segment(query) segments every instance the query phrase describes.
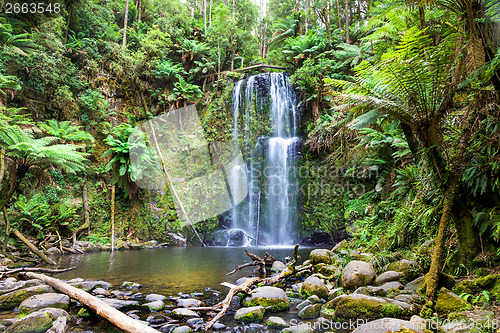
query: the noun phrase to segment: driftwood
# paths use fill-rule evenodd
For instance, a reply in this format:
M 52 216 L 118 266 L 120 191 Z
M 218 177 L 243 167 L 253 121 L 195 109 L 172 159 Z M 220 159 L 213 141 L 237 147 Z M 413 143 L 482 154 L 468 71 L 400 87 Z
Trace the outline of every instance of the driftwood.
M 205 326 L 205 330 L 209 330 L 213 325 L 218 320 L 224 315 L 229 308 L 233 297 L 239 292 L 249 293 L 250 287 L 262 280 L 258 277 L 254 277 L 249 279 L 242 284 L 237 286 L 235 285 L 232 286 L 224 300 L 213 307 L 212 310 L 217 310 L 215 309 L 221 308 L 220 312 Z
M 265 253 L 264 258 L 262 258 L 250 252 L 245 249 L 246 255 L 254 261 L 250 263 L 247 263 L 237 266 L 230 272 L 225 275 L 230 275 L 243 268 L 251 266 L 257 266 L 259 274 L 265 275 L 266 271 L 265 267 L 268 266 L 266 267 L 272 266 L 272 265 L 277 259 L 272 256 L 267 252 Z
M 9 269 L 5 271 L 3 271 L 0 275 L 0 279 L 7 275 L 12 274 L 24 272 L 39 272 L 44 273 L 55 274 L 70 271 L 76 268 L 77 267 L 72 267 L 64 269 L 49 269 L 45 268 L 29 267 L 20 267 L 22 268 Z
M 205 307 L 203 308 L 191 308 L 191 310 L 206 311 L 211 311 L 219 310 L 219 313 L 205 326 L 204 330 L 209 330 L 217 320 L 219 320 L 227 311 L 235 294 L 239 292 L 248 293 L 253 285 L 261 283 L 264 285 L 273 285 L 283 279 L 307 268 L 311 268 L 313 266 L 307 266 L 296 271 L 295 266 L 299 258 L 298 253 L 299 244 L 294 246 L 293 259 L 287 263 L 287 267 L 277 275 L 267 278 L 254 277 L 247 280 L 242 285 L 235 285 L 225 282 L 220 284 L 229 288 L 231 288 L 224 300 L 220 302 L 216 305 L 210 308 Z M 241 265 L 236 268 L 233 272 L 237 270 L 238 267 L 243 266 L 247 267 L 253 265 L 260 265 L 265 266 L 265 262 L 269 263 L 277 260 L 266 252 L 265 257 L 261 258 L 245 250 L 247 255 L 254 260 L 254 262 Z
M 76 239 L 77 233 L 89 227 L 88 223 L 90 222 L 86 221 L 83 225 L 79 226 L 72 234 L 72 245 L 71 249 L 74 250 L 75 250 L 76 244 Z M 62 248 L 62 245 L 61 246 Z
M 72 286 L 57 279 L 49 277 L 43 274 L 39 274 L 30 272 L 26 272 L 21 274 L 29 278 L 38 279 L 92 309 L 100 316 L 108 320 L 117 327 L 125 332 L 136 333 L 158 333 L 158 331 L 150 327 L 145 325 L 138 321 L 115 309 L 101 300 L 80 289 Z
M 26 238 L 16 229 L 13 229 L 12 232 L 18 238 L 34 253 L 47 263 L 52 265 L 56 265 L 56 263 L 42 252 L 39 250 Z

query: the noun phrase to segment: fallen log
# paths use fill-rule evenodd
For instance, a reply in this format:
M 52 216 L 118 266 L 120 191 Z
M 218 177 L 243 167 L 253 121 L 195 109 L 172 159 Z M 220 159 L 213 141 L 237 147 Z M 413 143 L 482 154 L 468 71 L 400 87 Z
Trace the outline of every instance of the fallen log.
M 72 267 L 64 269 L 50 269 L 46 268 L 30 267 L 20 267 L 22 268 L 9 269 L 5 271 L 0 274 L 0 279 L 7 275 L 12 274 L 23 272 L 39 272 L 44 273 L 55 274 L 70 271 L 76 268 L 77 267 Z
M 16 229 L 13 229 L 12 232 L 18 238 L 34 253 L 47 263 L 52 265 L 56 265 L 56 263 L 42 252 L 39 250 L 26 238 Z
M 96 314 L 106 319 L 123 331 L 133 333 L 158 333 L 158 331 L 138 321 L 115 309 L 101 300 L 80 289 L 72 286 L 57 279 L 49 277 L 43 274 L 40 274 L 29 272 L 20 273 L 29 278 L 38 279 L 90 308 L 94 310 Z

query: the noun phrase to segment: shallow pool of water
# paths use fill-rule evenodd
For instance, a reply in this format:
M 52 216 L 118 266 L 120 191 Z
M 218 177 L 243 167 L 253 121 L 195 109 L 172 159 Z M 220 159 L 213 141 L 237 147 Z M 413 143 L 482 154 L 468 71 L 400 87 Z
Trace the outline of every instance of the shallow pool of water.
M 207 287 L 224 292 L 228 289 L 220 285 L 221 281 L 232 282 L 238 278 L 252 274 L 252 267 L 245 268 L 228 277 L 226 273 L 231 271 L 235 266 L 252 261 L 245 254 L 244 248 L 212 247 L 169 247 L 156 249 L 134 251 L 90 253 L 79 255 L 69 255 L 56 258 L 60 268 L 76 266 L 76 270 L 56 275 L 61 279 L 69 279 L 79 277 L 86 279 L 104 280 L 117 287 L 124 281 L 133 281 L 143 285 L 141 292 L 152 292 L 162 294 L 167 296 L 179 293 L 203 292 Z M 252 248 L 247 250 L 262 257 L 266 251 L 279 260 L 284 261 L 287 256 L 292 256 L 294 248 Z M 311 249 L 304 248 L 298 250 L 302 258 L 299 263 L 306 259 Z

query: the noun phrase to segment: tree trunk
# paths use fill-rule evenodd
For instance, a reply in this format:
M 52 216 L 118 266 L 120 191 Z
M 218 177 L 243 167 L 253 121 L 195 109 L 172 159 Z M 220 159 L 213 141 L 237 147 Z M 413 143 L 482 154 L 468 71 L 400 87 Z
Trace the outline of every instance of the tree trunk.
M 211 27 L 212 19 L 212 4 L 213 0 L 210 0 L 209 5 L 209 27 Z
M 204 26 L 205 32 L 204 30 L 205 34 L 207 30 L 207 0 L 203 0 L 203 5 L 202 3 L 203 9 L 203 14 Z
M 138 321 L 115 309 L 106 303 L 99 299 L 82 290 L 72 286 L 57 279 L 41 274 L 27 272 L 21 274 L 32 279 L 37 279 L 45 283 L 76 300 L 86 306 L 94 310 L 96 314 L 106 319 L 123 331 L 133 333 L 158 333 L 158 331 Z
M 319 101 L 318 101 L 314 99 L 312 102 L 312 115 L 315 122 L 319 117 Z
M 452 213 L 455 226 L 457 231 L 458 245 L 458 262 L 466 267 L 471 267 L 473 263 L 473 260 L 480 250 L 480 244 L 477 230 L 473 227 L 473 218 L 468 209 L 467 210 L 466 200 L 457 199 L 455 202 Z
M 423 5 L 419 5 L 418 8 L 419 12 L 420 28 L 421 29 L 425 29 L 426 25 L 425 12 Z
M 2 149 L 0 149 L 0 183 L 1 185 L 5 174 L 5 166 L 6 162 L 5 155 L 5 151 Z
M 115 227 L 114 221 L 115 219 L 115 185 L 112 185 L 111 190 L 111 250 L 113 253 L 114 249 Z
M 84 224 L 88 226 L 88 236 L 90 236 L 90 224 L 89 215 L 88 200 L 87 181 L 87 177 L 85 174 L 84 179 L 84 181 L 82 191 L 82 196 L 84 215 Z
M 443 211 L 440 220 L 437 238 L 436 238 L 434 250 L 429 271 L 427 275 L 426 294 L 427 300 L 425 305 L 421 311 L 421 316 L 428 318 L 432 317 L 433 313 L 432 309 L 434 308 L 437 293 L 438 289 L 439 275 L 443 267 L 443 257 L 445 236 L 448 225 L 452 215 L 452 209 L 454 204 L 456 187 L 454 183 L 448 185 L 448 187 L 443 197 Z
M 10 225 L 10 221 L 9 221 L 5 207 L 3 207 L 3 215 L 5 223 L 5 237 L 2 246 L 3 251 L 5 252 L 7 248 L 7 245 L 9 238 L 11 230 Z
M 233 18 L 235 18 L 236 14 L 236 0 L 233 0 L 232 4 L 233 6 Z
M 349 11 L 348 0 L 345 0 L 345 23 L 346 39 L 346 43 L 348 44 L 350 43 L 349 32 Z
M 336 0 L 337 4 L 337 11 L 338 19 L 338 23 L 339 33 L 342 29 L 341 22 L 340 9 L 340 5 L 339 0 Z
M 56 263 L 42 252 L 39 250 L 26 238 L 16 229 L 12 231 L 15 236 L 19 239 L 34 253 L 47 263 L 52 265 L 56 265 Z
M 125 49 L 126 43 L 126 39 L 128 20 L 129 2 L 131 0 L 126 0 L 126 6 L 124 14 L 124 21 L 123 36 L 122 47 L 124 47 Z
M 325 26 L 329 43 L 331 48 L 332 42 L 331 28 L 330 9 L 330 4 L 329 0 L 327 2 L 326 8 L 325 19 Z

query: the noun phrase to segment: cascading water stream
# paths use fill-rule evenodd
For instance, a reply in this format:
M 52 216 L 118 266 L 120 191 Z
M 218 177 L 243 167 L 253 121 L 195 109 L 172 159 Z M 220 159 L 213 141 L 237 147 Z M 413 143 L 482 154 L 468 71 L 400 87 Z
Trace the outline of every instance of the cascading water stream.
M 246 200 L 231 210 L 231 229 L 242 229 L 248 237 L 245 245 L 292 245 L 295 239 L 295 231 L 297 220 L 297 182 L 294 173 L 298 151 L 299 139 L 297 135 L 298 120 L 295 94 L 286 73 L 267 73 L 252 76 L 236 83 L 233 92 L 233 136 L 235 154 L 241 149 L 243 151 L 244 161 L 234 162 L 228 174 L 229 182 L 232 191 L 240 191 L 243 186 L 247 185 L 248 193 Z M 246 168 L 246 179 L 241 179 L 241 168 Z

